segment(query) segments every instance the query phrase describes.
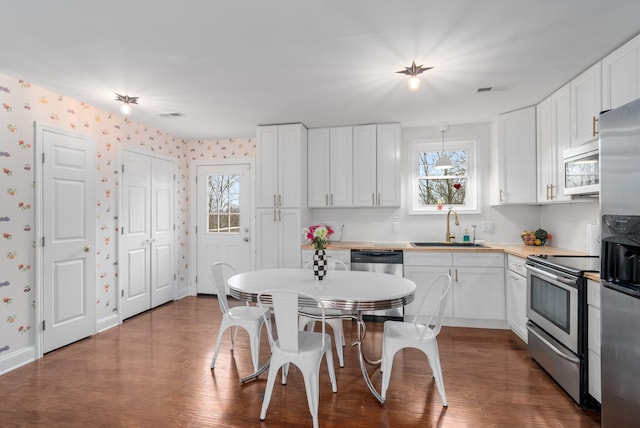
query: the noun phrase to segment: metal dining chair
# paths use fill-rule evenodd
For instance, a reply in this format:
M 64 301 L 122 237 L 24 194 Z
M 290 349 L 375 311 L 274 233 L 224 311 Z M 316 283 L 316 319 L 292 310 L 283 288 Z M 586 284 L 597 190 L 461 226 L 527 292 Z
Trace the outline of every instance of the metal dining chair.
M 226 283 L 228 278 L 236 273 L 235 269 L 228 263 L 218 262 L 211 265 L 209 271 L 210 280 L 212 281 L 217 291 L 217 298 L 222 314 L 222 318 L 210 367 L 214 368 L 216 359 L 219 351 L 224 333 L 227 328 L 231 327 L 231 351 L 233 351 L 235 339 L 237 331 L 237 327 L 241 327 L 247 331 L 250 341 L 250 346 L 254 371 L 258 372 L 259 366 L 259 357 L 261 329 L 264 324 L 265 320 L 269 318 L 269 310 L 247 304 L 242 306 L 230 307 L 227 298 Z
M 331 337 L 325 333 L 325 308 L 323 303 L 314 297 L 305 293 L 288 290 L 268 289 L 258 295 L 258 305 L 263 311 L 271 349 L 271 357 L 267 381 L 259 420 L 265 420 L 278 370 L 282 367 L 282 385 L 286 384 L 288 365 L 292 363 L 298 367 L 303 376 L 309 409 L 311 413 L 314 427 L 318 428 L 319 378 L 319 373 L 322 357 L 325 355 L 333 392 L 337 392 L 337 386 L 331 349 Z M 297 327 L 298 310 L 303 299 L 305 306 L 313 304 L 320 310 L 322 327 L 321 332 L 300 331 Z M 267 321 L 268 307 L 273 308 L 277 338 L 272 330 L 271 323 Z
M 346 347 L 343 328 L 343 318 L 344 314 L 341 310 L 326 309 L 326 323 L 331 326 L 333 333 L 336 351 L 338 358 L 340 367 L 344 367 L 344 358 L 343 347 Z M 305 308 L 300 312 L 299 323 L 299 330 L 307 329 L 313 331 L 315 327 L 315 322 L 318 317 L 319 311 L 314 308 Z M 328 265 L 329 270 L 349 270 L 349 267 L 342 261 L 335 259 L 328 259 Z M 304 267 L 304 269 L 310 269 L 313 265 L 313 261 L 309 261 Z
M 446 303 L 451 287 L 451 275 L 443 274 L 436 277 L 431 283 L 426 293 L 419 304 L 416 314 L 411 322 L 389 321 L 384 322 L 383 347 L 381 369 L 383 375 L 382 380 L 381 396 L 384 402 L 389 384 L 395 354 L 400 350 L 409 347 L 418 349 L 426 354 L 430 366 L 432 370 L 438 392 L 444 407 L 448 406 L 446 398 L 438 347 L 436 338 L 440 331 L 444 316 Z M 434 300 L 429 303 L 433 305 L 431 313 L 426 323 L 417 322 L 418 317 L 430 295 L 435 295 Z M 440 292 L 438 296 L 437 292 L 438 288 Z

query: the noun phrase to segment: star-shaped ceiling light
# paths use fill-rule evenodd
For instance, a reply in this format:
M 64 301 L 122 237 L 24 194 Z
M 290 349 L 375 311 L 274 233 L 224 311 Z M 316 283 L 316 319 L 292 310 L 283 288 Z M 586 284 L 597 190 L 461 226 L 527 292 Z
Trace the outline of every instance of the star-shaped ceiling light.
M 413 91 L 417 91 L 420 87 L 421 83 L 417 75 L 429 70 L 434 67 L 423 67 L 423 65 L 416 66 L 415 60 L 410 67 L 405 67 L 405 70 L 397 71 L 397 73 L 405 74 L 411 76 L 408 82 L 408 86 L 409 90 Z
M 137 101 L 139 97 L 131 97 L 127 95 L 122 95 L 115 93 L 116 96 L 115 100 L 124 103 L 120 107 L 120 112 L 126 116 L 131 114 L 133 110 L 131 104 L 136 104 L 137 106 Z

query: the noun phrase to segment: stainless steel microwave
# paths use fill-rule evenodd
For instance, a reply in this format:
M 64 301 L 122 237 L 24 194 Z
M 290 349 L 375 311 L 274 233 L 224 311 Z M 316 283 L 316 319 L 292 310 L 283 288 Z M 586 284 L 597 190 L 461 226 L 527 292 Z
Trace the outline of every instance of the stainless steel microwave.
M 599 174 L 599 142 L 598 140 L 575 147 L 568 148 L 564 150 L 564 193 L 567 195 L 590 195 L 599 193 L 600 189 Z

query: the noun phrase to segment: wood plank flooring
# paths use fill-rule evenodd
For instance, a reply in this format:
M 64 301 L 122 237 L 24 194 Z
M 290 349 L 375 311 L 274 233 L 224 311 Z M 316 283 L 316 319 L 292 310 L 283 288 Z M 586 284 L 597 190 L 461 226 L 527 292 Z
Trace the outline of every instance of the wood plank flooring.
M 214 371 L 209 366 L 220 318 L 217 299 L 208 297 L 188 297 L 132 318 L 120 326 L 48 354 L 42 359 L 0 377 L 0 427 L 310 427 L 311 421 L 300 373 L 292 366 L 286 387 L 276 382 L 266 421 L 258 420 L 267 376 L 243 386 L 237 380 L 252 371 L 247 333 L 239 332 L 234 353 L 230 352 L 227 332 Z M 335 357 L 338 392 L 332 394 L 325 362 L 321 365 L 319 418 L 322 427 L 600 427 L 600 414 L 581 410 L 529 357 L 524 344 L 510 331 L 454 328 L 444 327 L 438 340 L 449 407 L 443 408 L 424 355 L 413 349 L 401 351 L 396 357 L 386 403 L 382 406 L 370 395 L 359 370 L 355 348 L 345 347 L 345 368 L 339 368 Z M 379 356 L 383 324 L 369 322 L 365 349 L 373 356 Z M 356 334 L 356 325 L 345 321 L 345 334 L 348 344 Z M 373 383 L 379 388 L 381 381 L 380 371 L 370 366 Z M 264 334 L 261 349 L 261 362 L 269 357 L 267 340 Z

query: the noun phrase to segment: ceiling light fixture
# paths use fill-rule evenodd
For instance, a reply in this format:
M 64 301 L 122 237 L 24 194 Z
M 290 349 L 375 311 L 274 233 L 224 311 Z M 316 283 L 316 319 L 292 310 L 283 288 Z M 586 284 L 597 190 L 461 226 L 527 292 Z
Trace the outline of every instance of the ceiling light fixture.
M 418 66 L 415 64 L 415 60 L 410 67 L 405 67 L 405 70 L 397 71 L 396 73 L 406 74 L 410 76 L 408 83 L 408 88 L 412 91 L 416 91 L 420 88 L 421 84 L 420 79 L 416 76 L 418 75 L 433 68 L 434 67 L 423 67 L 422 65 Z
M 445 154 L 444 147 L 444 134 L 448 129 L 448 122 L 439 122 L 439 129 L 442 135 L 442 149 L 440 157 L 434 164 L 434 168 L 439 169 L 445 170 L 453 167 L 452 163 L 449 157 Z
M 120 107 L 120 111 L 123 115 L 127 116 L 131 114 L 133 110 L 132 103 L 137 105 L 137 101 L 139 97 L 131 97 L 127 95 L 122 95 L 115 93 L 116 97 L 115 100 L 124 103 Z

